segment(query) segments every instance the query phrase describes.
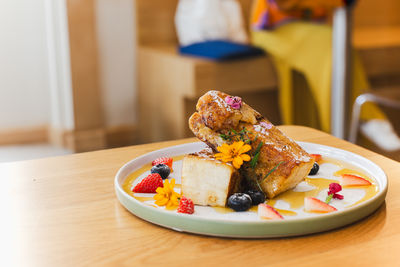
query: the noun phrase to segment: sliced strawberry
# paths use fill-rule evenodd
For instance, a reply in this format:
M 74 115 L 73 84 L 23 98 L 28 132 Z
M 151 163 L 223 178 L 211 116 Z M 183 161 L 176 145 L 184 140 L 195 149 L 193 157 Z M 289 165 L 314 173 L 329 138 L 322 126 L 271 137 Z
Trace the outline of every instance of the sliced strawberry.
M 347 174 L 343 174 L 339 179 L 340 184 L 343 186 L 366 186 L 371 185 L 371 182 L 361 177 L 355 175 Z
M 306 197 L 304 200 L 304 205 L 305 211 L 310 212 L 328 213 L 329 212 L 337 211 L 338 210 L 334 207 L 316 198 L 312 197 Z
M 158 173 L 154 173 L 150 174 L 146 177 L 140 182 L 136 185 L 132 191 L 136 193 L 156 193 L 156 189 L 159 187 L 163 187 L 163 181 L 161 177 Z
M 281 220 L 285 218 L 276 210 L 272 207 L 264 203 L 262 203 L 258 205 L 258 214 L 259 218 L 264 219 L 277 220 Z
M 319 154 L 310 154 L 311 158 L 312 156 L 316 162 L 319 162 L 322 158 L 323 157 Z
M 167 157 L 162 157 L 160 158 L 155 159 L 157 160 L 152 161 L 152 166 L 154 166 L 158 164 L 164 164 L 168 166 L 169 166 L 169 167 L 172 173 L 173 169 L 172 168 L 173 162 L 173 158 Z

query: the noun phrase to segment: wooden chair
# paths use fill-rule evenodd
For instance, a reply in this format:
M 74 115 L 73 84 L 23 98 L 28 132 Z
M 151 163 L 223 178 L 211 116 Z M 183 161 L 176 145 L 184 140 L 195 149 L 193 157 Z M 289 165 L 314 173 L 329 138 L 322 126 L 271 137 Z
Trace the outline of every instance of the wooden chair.
M 380 148 L 371 141 L 359 133 L 360 117 L 362 106 L 366 103 L 371 102 L 377 104 L 382 110 L 386 114 L 387 118 L 391 123 L 396 133 L 400 136 L 400 87 L 389 87 L 387 88 L 380 88 L 376 91 L 363 94 L 358 96 L 353 106 L 352 117 L 350 126 L 349 141 L 353 143 L 357 143 L 380 154 L 384 155 L 395 160 L 400 161 L 400 150 L 394 151 L 387 151 Z
M 189 117 L 195 110 L 196 99 L 209 90 L 214 89 L 223 91 L 227 93 L 244 97 L 247 102 L 266 115 L 273 121 L 278 122 L 279 118 L 276 97 L 277 81 L 273 67 L 268 57 L 264 56 L 234 61 L 219 63 L 199 58 L 179 55 L 177 51 L 178 42 L 175 30 L 174 20 L 175 12 L 178 0 L 136 0 L 138 52 L 138 73 L 139 125 L 141 142 L 149 142 L 180 138 L 191 136 L 187 122 Z M 245 21 L 248 21 L 251 0 L 241 0 L 242 9 L 245 15 Z

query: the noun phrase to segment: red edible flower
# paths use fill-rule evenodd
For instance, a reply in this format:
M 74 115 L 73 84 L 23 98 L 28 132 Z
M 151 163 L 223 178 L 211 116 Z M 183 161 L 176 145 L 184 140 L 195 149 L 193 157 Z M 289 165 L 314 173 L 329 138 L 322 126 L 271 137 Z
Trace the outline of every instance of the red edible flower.
M 334 195 L 333 193 L 333 198 L 341 200 L 344 199 L 344 196 L 340 194 L 335 193 Z
M 342 189 L 341 185 L 337 183 L 331 183 L 329 186 L 328 196 L 327 197 L 325 201 L 327 203 L 329 203 L 330 202 L 332 198 L 341 200 L 344 199 L 344 196 L 340 194 L 336 194 L 342 190 Z
M 337 183 L 331 183 L 329 186 L 329 190 L 328 194 L 334 194 L 341 191 L 342 189 L 341 185 Z

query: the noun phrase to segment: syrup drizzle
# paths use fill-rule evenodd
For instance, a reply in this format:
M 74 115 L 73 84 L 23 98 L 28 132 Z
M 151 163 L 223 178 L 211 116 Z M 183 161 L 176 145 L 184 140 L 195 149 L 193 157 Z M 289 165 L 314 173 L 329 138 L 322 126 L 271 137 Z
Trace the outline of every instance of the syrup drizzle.
M 315 197 L 323 190 L 327 189 L 330 183 L 338 182 L 337 180 L 324 178 L 311 178 L 307 177 L 305 181 L 314 188 L 304 192 L 299 192 L 290 190 L 279 195 L 273 199 L 266 200 L 267 204 L 273 207 L 283 216 L 294 216 L 298 214 L 294 210 L 302 208 L 304 204 L 304 197 Z M 346 208 L 352 207 L 369 199 L 376 195 L 379 190 L 376 181 L 361 171 L 340 161 L 324 157 L 324 159 L 319 162 L 320 166 L 325 163 L 333 164 L 341 168 L 332 175 L 336 176 L 340 176 L 343 174 L 351 174 L 360 176 L 370 181 L 373 184 L 369 186 L 348 186 L 342 187 L 348 189 L 359 189 L 364 190 L 365 194 L 360 200 L 350 205 L 346 206 Z M 134 181 L 142 174 L 151 169 L 151 163 L 148 163 L 135 171 L 128 175 L 123 184 L 123 190 L 131 196 L 147 205 L 158 207 L 151 203 L 154 197 L 146 196 L 141 196 L 141 194 L 133 193 L 132 190 Z M 211 207 L 218 213 L 225 214 L 235 212 L 234 210 L 226 207 Z M 284 201 L 289 204 L 291 210 L 275 208 L 278 200 Z M 257 206 L 253 206 L 247 211 L 250 212 L 257 213 Z M 183 159 L 184 155 L 173 157 L 175 162 Z M 181 184 L 176 184 L 175 189 L 181 189 Z

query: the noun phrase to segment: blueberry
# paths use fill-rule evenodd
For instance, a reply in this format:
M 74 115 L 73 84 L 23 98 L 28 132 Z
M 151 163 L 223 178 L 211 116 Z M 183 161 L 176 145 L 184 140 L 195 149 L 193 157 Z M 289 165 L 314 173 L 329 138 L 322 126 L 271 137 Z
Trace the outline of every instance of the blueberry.
M 156 173 L 160 174 L 160 175 L 162 179 L 166 179 L 169 175 L 171 171 L 170 170 L 169 166 L 168 166 L 164 164 L 157 164 L 151 168 L 151 173 Z
M 315 162 L 312 168 L 309 173 L 309 175 L 313 175 L 317 174 L 319 170 L 319 166 L 318 163 Z
M 228 207 L 229 207 L 236 211 L 245 211 L 249 209 L 251 207 L 252 203 L 251 197 L 247 194 L 241 193 L 235 193 L 228 198 Z
M 251 198 L 252 202 L 252 205 L 257 205 L 261 203 L 264 203 L 265 199 L 265 194 L 263 192 L 256 190 L 249 190 L 244 193 L 248 194 Z

